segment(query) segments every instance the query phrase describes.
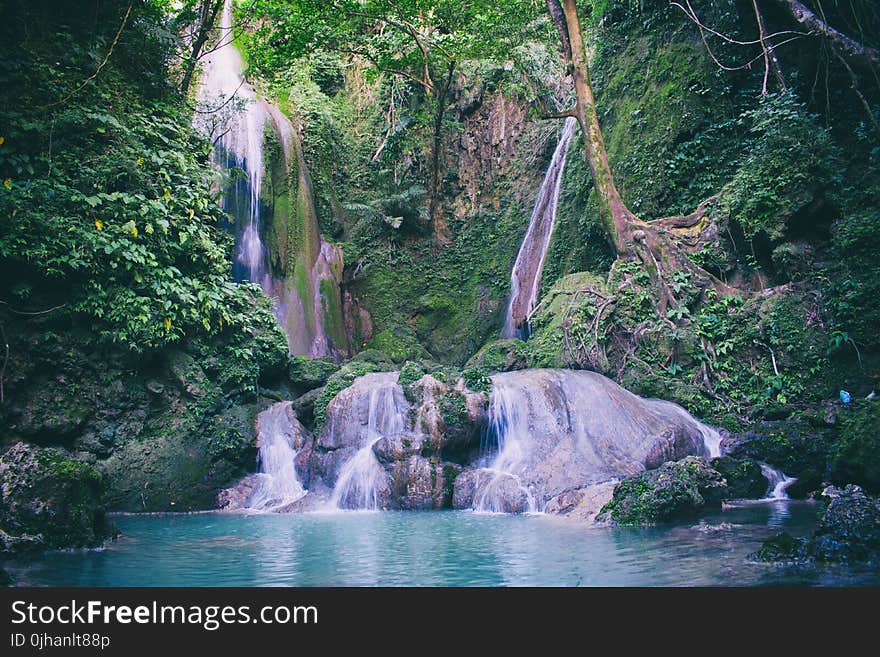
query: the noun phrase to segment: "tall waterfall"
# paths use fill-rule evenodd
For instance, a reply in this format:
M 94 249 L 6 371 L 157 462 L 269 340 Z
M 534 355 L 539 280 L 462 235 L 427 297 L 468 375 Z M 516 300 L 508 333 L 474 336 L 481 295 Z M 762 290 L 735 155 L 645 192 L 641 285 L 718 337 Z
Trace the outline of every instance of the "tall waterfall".
M 215 131 L 219 133 L 214 152 L 215 163 L 226 169 L 240 168 L 248 178 L 236 180 L 224 198 L 224 208 L 244 224 L 238 229 L 233 269 L 237 279 L 254 281 L 265 287 L 268 282 L 267 253 L 260 234 L 261 198 L 265 168 L 263 157 L 263 141 L 266 124 L 270 120 L 267 103 L 257 95 L 243 77 L 243 60 L 233 44 L 232 11 L 232 0 L 226 0 L 218 26 L 219 38 L 217 46 L 206 61 L 198 92 L 199 100 L 207 109 L 196 115 L 195 124 L 216 139 Z
M 342 269 L 342 252 L 320 236 L 310 180 L 299 133 L 282 111 L 257 94 L 243 77 L 243 60 L 233 44 L 233 19 L 232 0 L 226 0 L 218 27 L 219 39 L 216 49 L 206 57 L 198 91 L 200 106 L 193 123 L 215 141 L 214 161 L 220 168 L 242 170 L 246 176 L 234 176 L 224 196 L 224 209 L 234 218 L 236 242 L 232 266 L 233 278 L 258 283 L 275 301 L 275 313 L 287 336 L 290 353 L 312 356 L 338 356 L 347 352 L 339 285 Z M 265 148 L 266 137 L 272 135 L 281 145 L 281 155 L 269 156 Z
M 720 437 L 717 431 L 697 420 L 676 404 L 660 400 L 639 398 L 597 372 L 537 369 L 494 374 L 489 409 L 490 430 L 497 445 L 487 466 L 474 473 L 473 509 L 484 511 L 541 511 L 550 498 L 568 490 L 618 479 L 688 454 L 718 456 Z
M 511 285 L 505 321 L 501 334 L 503 338 L 528 337 L 528 320 L 536 305 L 545 261 L 555 224 L 556 214 L 567 154 L 577 121 L 570 116 L 565 123 L 549 167 L 539 190 L 528 228 L 518 253 L 511 275 Z
M 243 507 L 257 510 L 279 510 L 300 499 L 306 493 L 297 475 L 294 463 L 299 449 L 303 447 L 303 430 L 292 411 L 290 401 L 276 403 L 257 416 L 257 434 L 259 471 L 253 483 L 253 489 Z
M 360 437 L 360 446 L 354 454 L 340 469 L 329 504 L 334 508 L 375 510 L 379 508 L 378 487 L 386 483 L 387 474 L 373 452 L 374 445 L 384 437 L 401 434 L 405 431 L 408 408 L 399 385 L 396 372 L 365 375 L 362 379 L 363 384 L 369 387 L 369 402 L 366 426 Z

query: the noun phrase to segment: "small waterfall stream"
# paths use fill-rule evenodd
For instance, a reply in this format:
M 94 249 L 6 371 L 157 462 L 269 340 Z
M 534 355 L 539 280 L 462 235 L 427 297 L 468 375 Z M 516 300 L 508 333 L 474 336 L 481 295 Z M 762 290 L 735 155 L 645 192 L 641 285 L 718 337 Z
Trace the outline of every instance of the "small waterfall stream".
M 575 118 L 569 117 L 566 121 L 538 194 L 526 234 L 520 247 L 511 275 L 511 285 L 505 322 L 501 332 L 501 338 L 519 338 L 528 337 L 528 320 L 536 306 L 544 264 L 555 225 L 556 214 L 567 154 L 577 122 Z
M 405 403 L 401 404 L 402 392 L 397 380 L 397 372 L 367 375 L 373 384 L 369 392 L 369 407 L 366 427 L 361 436 L 361 445 L 350 460 L 343 464 L 339 472 L 330 501 L 330 507 L 336 509 L 378 510 L 379 506 L 378 497 L 378 487 L 384 483 L 387 475 L 373 452 L 374 445 L 384 437 L 403 433 L 406 427 L 408 407 Z
M 306 492 L 299 480 L 294 464 L 298 451 L 302 447 L 303 431 L 292 410 L 290 401 L 276 403 L 257 416 L 257 435 L 259 471 L 254 482 L 254 487 L 243 508 L 266 511 L 282 509 L 304 496 Z
M 784 473 L 764 463 L 760 464 L 763 475 L 768 479 L 769 483 L 768 490 L 765 499 L 770 500 L 784 500 L 789 499 L 786 489 L 794 483 L 797 479 L 793 477 L 789 477 Z

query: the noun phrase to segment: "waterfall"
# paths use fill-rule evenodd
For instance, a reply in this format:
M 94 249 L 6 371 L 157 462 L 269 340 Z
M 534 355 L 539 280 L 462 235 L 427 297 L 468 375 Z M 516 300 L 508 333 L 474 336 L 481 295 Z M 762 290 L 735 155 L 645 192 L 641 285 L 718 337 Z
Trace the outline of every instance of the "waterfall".
M 303 430 L 292 410 L 291 401 L 278 402 L 257 416 L 257 435 L 259 472 L 252 484 L 253 489 L 243 507 L 256 510 L 276 510 L 281 509 L 304 496 L 305 491 L 298 478 L 294 464 L 297 454 L 303 443 Z
M 760 463 L 762 474 L 768 479 L 769 484 L 765 499 L 772 500 L 782 500 L 789 499 L 786 489 L 794 483 L 797 479 L 786 475 L 781 471 L 773 468 L 765 463 Z
M 218 26 L 219 36 L 218 47 L 211 53 L 203 72 L 198 92 L 200 102 L 214 112 L 208 111 L 195 117 L 195 125 L 209 135 L 220 129 L 220 136 L 215 145 L 214 160 L 223 169 L 239 168 L 246 173 L 247 180 L 236 180 L 224 199 L 224 209 L 245 222 L 238 230 L 233 269 L 238 280 L 249 280 L 266 286 L 268 256 L 260 234 L 261 197 L 265 167 L 263 159 L 263 137 L 269 115 L 266 101 L 259 98 L 242 76 L 243 60 L 233 44 L 232 13 L 232 0 L 226 0 Z
M 290 354 L 339 357 L 347 351 L 342 319 L 339 285 L 342 269 L 342 254 L 339 248 L 325 241 L 320 234 L 312 191 L 300 136 L 291 122 L 280 109 L 257 94 L 243 76 L 244 63 L 233 42 L 233 17 L 232 0 L 226 0 L 218 26 L 219 42 L 206 58 L 198 90 L 201 107 L 194 117 L 194 125 L 215 141 L 214 160 L 220 169 L 244 171 L 244 176 L 235 176 L 224 194 L 223 207 L 234 220 L 233 228 L 236 238 L 232 267 L 234 280 L 256 282 L 274 301 L 275 314 L 287 336 Z M 265 139 L 270 133 L 281 143 L 283 156 L 268 157 L 264 149 Z M 272 251 L 265 244 L 266 235 L 271 235 Z
M 536 306 L 544 264 L 554 228 L 558 202 L 568 149 L 574 133 L 576 119 L 570 116 L 566 121 L 537 197 L 526 234 L 520 247 L 511 275 L 511 285 L 505 321 L 501 334 L 502 338 L 528 337 L 528 321 Z
M 369 374 L 361 378 L 362 384 L 369 387 L 369 400 L 366 426 L 359 437 L 361 445 L 350 459 L 341 466 L 330 501 L 330 507 L 338 509 L 356 509 L 375 510 L 380 508 L 379 489 L 386 481 L 387 475 L 373 452 L 374 445 L 384 437 L 401 434 L 405 431 L 408 409 L 397 380 L 397 372 Z
M 483 467 L 473 471 L 463 482 L 473 486 L 472 508 L 482 511 L 541 511 L 549 499 L 566 491 L 618 479 L 690 454 L 708 457 L 718 453 L 719 432 L 696 420 L 676 404 L 660 400 L 639 398 L 600 374 L 586 371 L 536 369 L 494 374 L 489 404 L 490 446 L 495 448 Z

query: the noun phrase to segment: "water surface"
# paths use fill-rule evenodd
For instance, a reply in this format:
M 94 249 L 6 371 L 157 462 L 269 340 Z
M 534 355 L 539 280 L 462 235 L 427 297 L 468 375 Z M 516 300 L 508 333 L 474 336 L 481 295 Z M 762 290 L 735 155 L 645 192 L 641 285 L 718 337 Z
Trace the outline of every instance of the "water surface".
M 469 512 L 347 512 L 320 514 L 257 514 L 213 513 L 189 515 L 120 516 L 113 518 L 123 535 L 103 551 L 49 553 L 30 563 L 9 564 L 20 584 L 62 586 L 681 586 L 704 585 L 880 585 L 880 572 L 835 568 L 787 567 L 757 563 L 748 558 L 763 540 L 783 528 L 797 536 L 809 532 L 815 521 L 815 506 L 806 503 L 776 502 L 727 509 L 695 524 L 660 528 L 596 528 L 545 515 L 480 514 Z

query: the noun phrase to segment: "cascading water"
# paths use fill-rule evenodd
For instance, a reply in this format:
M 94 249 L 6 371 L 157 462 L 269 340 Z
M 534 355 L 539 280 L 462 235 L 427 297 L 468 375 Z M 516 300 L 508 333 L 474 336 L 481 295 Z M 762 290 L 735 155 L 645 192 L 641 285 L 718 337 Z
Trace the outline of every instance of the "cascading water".
M 609 379 L 593 372 L 539 369 L 502 373 L 493 376 L 489 412 L 490 432 L 497 444 L 497 451 L 486 467 L 470 472 L 474 489 L 472 508 L 481 511 L 541 511 L 549 499 L 568 490 L 614 480 L 689 454 L 718 456 L 720 437 L 717 431 L 696 420 L 680 407 L 670 402 L 641 398 L 625 390 Z
M 786 475 L 781 471 L 773 468 L 765 463 L 760 463 L 762 473 L 768 480 L 769 484 L 765 499 L 772 500 L 784 500 L 789 499 L 786 489 L 794 483 L 797 479 Z
M 245 176 L 234 176 L 224 196 L 224 208 L 235 220 L 236 243 L 232 268 L 234 280 L 257 282 L 275 301 L 275 313 L 287 336 L 290 353 L 311 356 L 339 356 L 347 351 L 341 316 L 340 282 L 343 256 L 338 248 L 324 241 L 319 231 L 311 186 L 299 136 L 288 118 L 278 108 L 259 96 L 244 79 L 242 58 L 233 44 L 233 21 L 232 0 L 226 0 L 219 24 L 219 42 L 206 59 L 198 93 L 201 107 L 193 123 L 215 141 L 214 159 L 219 168 L 243 170 Z M 283 157 L 268 156 L 263 145 L 269 133 L 281 143 Z M 273 251 L 269 252 L 264 239 L 265 234 L 272 234 Z M 329 336 L 326 327 L 334 328 Z
M 267 273 L 267 254 L 260 235 L 261 195 L 265 168 L 263 158 L 263 138 L 269 116 L 266 102 L 259 98 L 242 77 L 243 61 L 233 43 L 232 14 L 232 0 L 226 0 L 218 27 L 219 36 L 218 45 L 207 61 L 198 92 L 200 103 L 208 108 L 196 115 L 195 125 L 211 136 L 218 128 L 221 132 L 215 144 L 214 156 L 216 164 L 226 169 L 240 168 L 248 178 L 236 180 L 224 199 L 224 209 L 245 222 L 239 231 L 235 254 L 234 273 L 239 280 L 249 280 L 265 286 Z
M 386 482 L 387 475 L 373 452 L 374 445 L 384 437 L 397 435 L 405 432 L 408 409 L 395 371 L 391 373 L 369 374 L 363 377 L 365 385 L 369 386 L 369 402 L 366 426 L 361 435 L 361 445 L 354 454 L 340 469 L 330 501 L 330 508 L 374 510 L 379 508 L 379 487 Z
M 278 402 L 259 414 L 256 421 L 259 469 L 258 473 L 248 479 L 244 486 L 250 490 L 233 497 L 246 497 L 240 508 L 264 511 L 283 510 L 304 496 L 306 492 L 299 480 L 295 467 L 295 459 L 304 442 L 304 431 L 292 410 L 291 401 Z
M 501 338 L 521 338 L 529 336 L 528 321 L 536 306 L 544 264 L 555 225 L 556 214 L 567 154 L 577 121 L 570 116 L 565 123 L 550 164 L 539 191 L 526 234 L 518 253 L 511 275 L 511 286 L 505 321 L 501 334 Z

